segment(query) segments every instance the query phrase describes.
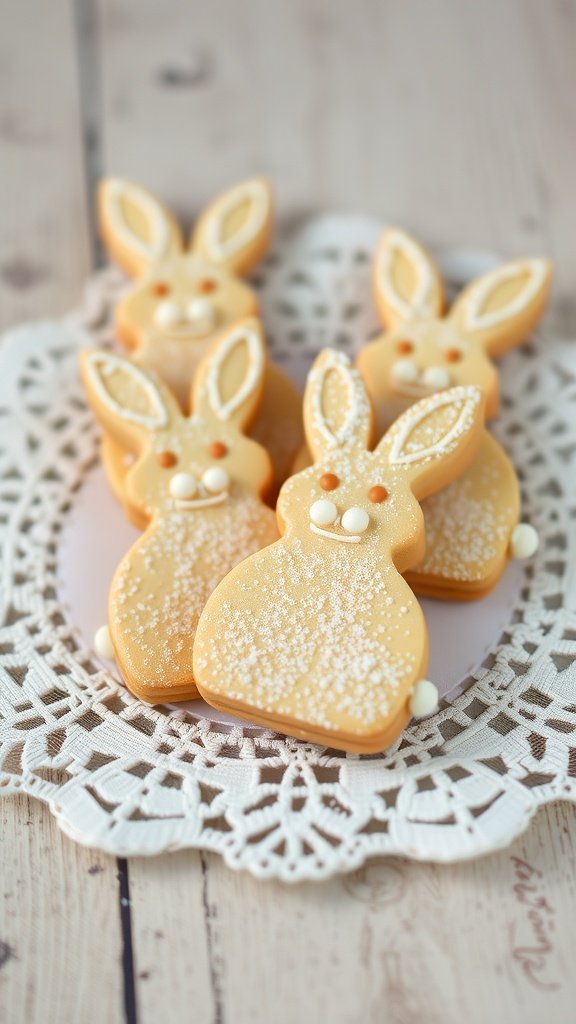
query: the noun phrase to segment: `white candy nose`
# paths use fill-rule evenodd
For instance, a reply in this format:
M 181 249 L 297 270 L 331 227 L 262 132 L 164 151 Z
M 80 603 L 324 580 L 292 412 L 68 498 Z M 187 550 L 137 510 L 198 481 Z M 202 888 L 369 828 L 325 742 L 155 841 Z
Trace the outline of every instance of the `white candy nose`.
M 345 531 L 352 534 L 356 534 L 363 533 L 367 528 L 369 524 L 369 515 L 363 508 L 357 507 L 352 507 L 344 512 L 341 521 L 342 526 Z
M 228 489 L 230 481 L 229 473 L 223 467 L 209 467 L 204 473 L 202 477 L 202 481 L 206 489 L 212 493 L 220 493 Z
M 157 326 L 163 329 L 171 329 L 176 327 L 182 323 L 183 315 L 181 308 L 174 300 L 165 300 L 157 306 L 154 316 Z
M 422 376 L 423 383 L 427 386 L 436 390 L 444 389 L 449 387 L 451 383 L 451 378 L 450 374 L 446 368 L 439 366 L 430 366 L 425 369 Z
M 210 299 L 201 297 L 190 300 L 187 306 L 187 317 L 190 322 L 196 325 L 205 325 L 208 327 L 214 326 L 216 312 L 214 304 Z
M 197 481 L 190 473 L 182 472 L 174 475 L 171 479 L 169 489 L 171 494 L 175 499 L 184 500 L 193 498 L 197 490 Z
M 330 525 L 336 521 L 338 514 L 337 507 L 332 501 L 325 499 L 319 499 L 310 506 L 309 514 L 311 522 L 316 526 L 320 527 Z
M 395 362 L 392 367 L 392 375 L 393 379 L 400 383 L 415 383 L 419 374 L 418 368 L 414 362 L 408 359 L 400 359 Z

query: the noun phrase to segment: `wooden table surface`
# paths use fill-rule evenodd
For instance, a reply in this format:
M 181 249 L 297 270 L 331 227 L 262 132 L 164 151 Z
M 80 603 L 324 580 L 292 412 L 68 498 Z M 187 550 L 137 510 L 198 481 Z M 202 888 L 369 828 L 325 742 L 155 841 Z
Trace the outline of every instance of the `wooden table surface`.
M 391 215 L 430 243 L 487 246 L 511 255 L 547 253 L 557 261 L 556 290 L 548 328 L 576 336 L 576 177 L 576 2 L 572 0 L 356 0 L 213 0 L 212 4 L 118 0 L 0 0 L 0 326 L 63 311 L 77 302 L 84 279 L 99 258 L 92 209 L 94 183 L 104 170 L 143 181 L 189 218 L 219 188 L 261 169 L 274 179 L 283 216 L 328 207 Z M 445 867 L 387 859 L 325 884 L 286 887 L 231 873 L 215 855 L 188 852 L 127 862 L 79 847 L 62 835 L 45 807 L 21 797 L 1 804 L 0 1017 L 4 1024 L 185 1020 L 201 1024 L 409 1022 L 572 1022 L 576 1017 L 573 956 L 576 942 L 576 807 L 564 804 L 545 809 L 512 849 L 472 863 Z

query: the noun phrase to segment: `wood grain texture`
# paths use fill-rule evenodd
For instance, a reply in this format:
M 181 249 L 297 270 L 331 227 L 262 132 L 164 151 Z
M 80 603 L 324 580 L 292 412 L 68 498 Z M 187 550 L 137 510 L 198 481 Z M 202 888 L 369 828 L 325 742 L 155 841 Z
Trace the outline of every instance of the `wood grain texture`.
M 82 146 L 77 85 L 74 23 L 70 0 L 57 0 L 48 6 L 39 0 L 21 0 L 16 4 L 0 0 L 0 176 L 1 186 L 0 241 L 0 329 L 19 321 L 65 311 L 78 298 L 89 264 Z
M 576 3 L 572 0 L 489 0 L 477 5 L 455 1 L 293 0 L 278 5 L 259 0 L 159 4 L 152 0 L 78 0 L 80 91 L 74 68 L 74 35 L 69 4 L 4 0 L 9 31 L 0 37 L 0 177 L 6 202 L 0 235 L 0 321 L 7 323 L 33 313 L 48 313 L 72 302 L 88 263 L 84 170 L 91 185 L 100 168 L 140 179 L 189 219 L 218 189 L 258 169 L 274 177 L 283 218 L 326 207 L 364 211 L 397 220 L 429 242 L 496 248 L 509 255 L 548 252 L 559 263 L 551 327 L 568 333 L 576 331 L 573 154 L 576 125 Z M 285 887 L 233 874 L 214 856 L 187 852 L 128 864 L 137 1020 L 144 1022 L 164 1017 L 219 1024 L 274 1021 L 391 1022 L 567 1022 L 573 1020 L 576 991 L 571 963 L 576 927 L 575 857 L 576 808 L 564 805 L 545 809 L 513 849 L 467 864 L 447 868 L 385 859 L 325 885 Z M 3 891 L 24 892 L 4 915 L 0 938 L 16 949 L 17 960 L 0 943 L 0 1001 L 10 995 L 11 1021 L 119 1019 L 122 981 L 114 860 L 92 856 L 61 837 L 41 806 L 17 801 L 2 805 L 7 824 L 2 865 Z M 35 849 L 44 849 L 41 880 Z
M 74 844 L 62 834 L 46 806 L 25 797 L 4 800 L 0 807 L 0 869 L 1 887 L 0 924 L 0 1018 L 3 1024 L 60 1024 L 79 1021 L 89 1024 L 105 1021 L 114 1024 L 123 1019 L 123 986 L 120 968 L 121 942 L 115 859 Z

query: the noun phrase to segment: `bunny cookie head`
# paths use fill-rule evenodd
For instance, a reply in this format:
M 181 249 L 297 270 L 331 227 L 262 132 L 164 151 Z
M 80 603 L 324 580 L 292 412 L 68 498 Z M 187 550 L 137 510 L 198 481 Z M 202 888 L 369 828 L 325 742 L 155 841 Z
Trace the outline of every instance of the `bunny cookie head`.
M 271 467 L 267 453 L 260 445 L 243 434 L 256 413 L 262 390 L 266 359 L 261 329 L 257 320 L 247 319 L 215 339 L 197 370 L 192 389 L 191 403 L 193 415 L 185 417 L 169 389 L 156 377 L 126 359 L 105 351 L 88 349 L 81 354 L 81 371 L 88 398 L 101 424 L 122 444 L 138 452 L 137 461 L 129 471 L 126 482 L 126 501 L 146 517 L 184 509 L 193 516 L 241 499 L 247 494 L 261 495 L 271 483 Z
M 439 270 L 430 256 L 414 239 L 400 229 L 389 229 L 384 233 L 378 246 L 374 263 L 374 294 L 386 333 L 360 352 L 358 364 L 375 408 L 380 433 L 407 407 L 422 397 L 457 385 L 475 385 L 486 394 L 486 418 L 492 418 L 498 411 L 499 393 L 497 370 L 491 361 L 527 338 L 543 314 L 551 285 L 552 264 L 546 259 L 525 259 L 503 265 L 473 281 L 458 297 L 444 317 L 444 290 Z
M 448 482 L 470 461 L 479 443 L 485 402 L 479 389 L 461 386 L 425 398 L 401 416 L 373 451 L 369 451 L 373 427 L 371 406 L 360 373 L 351 367 L 346 355 L 327 349 L 320 354 L 309 374 L 304 401 L 305 431 L 314 464 L 286 482 L 281 492 L 278 507 L 279 518 L 289 536 L 292 530 L 313 547 L 336 544 L 353 549 L 362 557 L 365 550 L 386 549 L 401 572 L 423 556 L 424 534 L 419 501 Z
M 110 177 L 101 183 L 98 202 L 101 233 L 109 252 L 137 282 L 118 306 L 117 321 L 121 341 L 136 351 L 135 362 L 158 372 L 173 390 L 184 409 L 188 400 L 191 377 L 213 337 L 233 322 L 257 312 L 257 301 L 253 290 L 240 279 L 264 254 L 268 244 L 272 213 L 271 190 L 266 179 L 254 178 L 238 185 L 214 200 L 199 218 L 189 247 L 185 246 L 179 226 L 174 217 L 154 196 L 136 184 Z

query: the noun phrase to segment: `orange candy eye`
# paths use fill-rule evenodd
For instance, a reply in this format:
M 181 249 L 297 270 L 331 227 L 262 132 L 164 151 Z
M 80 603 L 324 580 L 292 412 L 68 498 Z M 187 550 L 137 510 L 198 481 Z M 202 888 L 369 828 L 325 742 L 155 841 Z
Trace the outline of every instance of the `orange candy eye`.
M 321 476 L 319 482 L 320 486 L 323 490 L 328 491 L 333 491 L 338 487 L 340 482 L 338 477 L 332 473 L 326 473 Z
M 405 340 L 399 340 L 396 345 L 396 350 L 398 354 L 404 356 L 408 355 L 412 353 L 414 349 L 412 342 Z
M 158 464 L 163 468 L 170 468 L 176 465 L 178 461 L 178 459 L 175 453 L 167 450 L 167 451 L 158 452 L 157 457 Z
M 201 294 L 207 294 L 211 293 L 217 289 L 218 285 L 215 280 L 210 278 L 206 278 L 199 281 L 197 286 L 198 290 Z
M 170 286 L 165 282 L 156 282 L 152 287 L 153 294 L 159 297 L 163 297 L 170 294 L 171 290 Z
M 368 492 L 368 497 L 371 502 L 376 503 L 381 503 L 385 501 L 388 496 L 388 491 L 384 486 L 380 485 L 374 485 Z
M 228 450 L 227 446 L 222 442 L 216 441 L 211 443 L 208 450 L 211 457 L 217 459 L 223 458 L 227 454 Z
M 454 348 L 450 348 L 445 351 L 445 358 L 447 362 L 453 363 L 461 361 L 463 357 L 463 353 L 460 349 Z

